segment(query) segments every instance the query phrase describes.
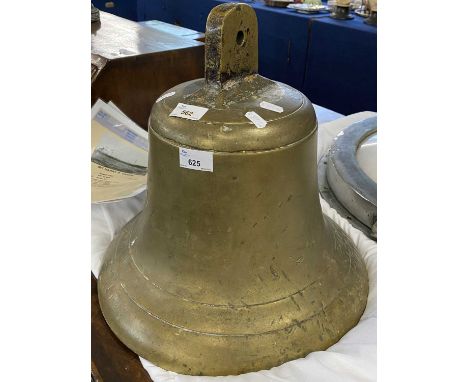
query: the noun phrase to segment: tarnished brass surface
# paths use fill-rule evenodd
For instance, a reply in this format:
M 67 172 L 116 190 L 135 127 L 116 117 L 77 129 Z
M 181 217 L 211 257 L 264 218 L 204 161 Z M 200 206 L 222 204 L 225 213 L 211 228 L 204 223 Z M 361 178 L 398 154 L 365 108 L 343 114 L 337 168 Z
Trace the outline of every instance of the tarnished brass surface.
M 207 21 L 206 48 L 206 78 L 182 84 L 171 89 L 176 94 L 155 104 L 149 122 L 150 151 L 147 200 L 143 211 L 128 224 L 110 245 L 98 284 L 99 298 L 103 314 L 111 328 L 126 345 L 143 357 L 168 370 L 190 375 L 230 375 L 265 369 L 331 346 L 359 321 L 367 302 L 368 282 L 366 268 L 354 245 L 336 224 L 322 214 L 318 195 L 316 161 L 317 120 L 310 101 L 302 94 L 286 85 L 265 79 L 257 74 L 257 25 L 254 11 L 247 5 L 229 3 L 214 8 Z M 196 171 L 179 167 L 179 147 L 213 151 L 213 172 Z M 178 102 L 209 108 L 208 112 L 197 122 L 168 116 Z M 264 128 L 257 128 L 243 114 L 254 110 L 268 122 Z M 261 100 L 284 107 L 282 114 L 260 108 Z M 246 65 L 239 57 L 252 57 L 256 57 Z M 244 40 L 237 40 L 239 30 L 244 31 Z

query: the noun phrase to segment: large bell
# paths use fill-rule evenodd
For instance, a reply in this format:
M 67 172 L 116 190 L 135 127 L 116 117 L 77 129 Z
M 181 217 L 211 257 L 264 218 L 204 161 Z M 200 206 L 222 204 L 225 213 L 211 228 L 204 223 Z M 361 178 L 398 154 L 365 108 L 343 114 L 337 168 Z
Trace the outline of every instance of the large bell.
M 106 321 L 121 341 L 141 356 L 165 369 L 190 375 L 227 375 L 267 369 L 317 350 L 324 350 L 336 342 L 359 321 L 367 302 L 368 280 L 365 266 L 352 242 L 336 224 L 322 214 L 317 184 L 316 165 L 317 120 L 311 102 L 300 92 L 284 84 L 269 80 L 257 74 L 257 24 L 255 12 L 248 5 L 228 3 L 217 6 L 209 15 L 206 34 L 206 78 L 187 82 L 170 89 L 154 105 L 149 123 L 149 166 L 147 200 L 143 211 L 127 224 L 111 244 L 98 283 L 100 304 Z

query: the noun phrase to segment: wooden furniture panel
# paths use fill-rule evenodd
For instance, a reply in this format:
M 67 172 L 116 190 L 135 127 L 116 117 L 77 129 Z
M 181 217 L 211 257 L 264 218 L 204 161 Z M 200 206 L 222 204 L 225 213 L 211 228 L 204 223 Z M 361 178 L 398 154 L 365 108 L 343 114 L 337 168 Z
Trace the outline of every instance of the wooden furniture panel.
M 137 355 L 125 346 L 114 334 L 106 323 L 101 311 L 98 300 L 97 287 L 97 280 L 91 273 L 91 365 L 92 379 L 96 382 L 153 382 L 143 367 Z
M 158 96 L 170 88 L 180 83 L 204 76 L 204 46 L 202 42 L 178 36 L 158 30 L 146 27 L 140 24 L 105 12 L 101 12 L 101 22 L 92 23 L 91 56 L 91 99 L 92 105 L 99 97 L 107 102 L 111 100 L 125 113 L 141 127 L 147 129 L 147 123 L 151 108 Z

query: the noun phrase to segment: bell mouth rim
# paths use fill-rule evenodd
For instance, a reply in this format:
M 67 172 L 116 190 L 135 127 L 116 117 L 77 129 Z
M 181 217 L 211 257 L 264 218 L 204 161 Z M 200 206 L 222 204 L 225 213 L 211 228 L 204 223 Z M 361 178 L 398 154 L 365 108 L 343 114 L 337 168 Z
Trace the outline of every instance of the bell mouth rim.
M 142 308 L 133 302 L 123 288 L 109 290 L 107 281 L 102 284 L 104 272 L 110 272 L 104 266 L 98 279 L 98 296 L 102 312 L 106 322 L 119 339 L 135 353 L 164 369 L 187 375 L 228 375 L 268 369 L 288 361 L 302 357 L 314 351 L 324 350 L 336 343 L 361 320 L 367 306 L 369 297 L 368 272 L 361 254 L 358 253 L 363 278 L 352 281 L 353 297 L 347 300 L 344 296 L 350 291 L 344 287 L 331 302 L 320 311 L 301 320 L 292 321 L 289 325 L 272 330 L 255 333 L 209 333 L 175 325 L 163 319 L 148 314 L 138 315 Z M 219 361 L 214 365 L 205 364 L 205 369 L 196 361 L 192 364 L 185 360 L 191 356 L 183 350 L 191 343 L 195 343 L 204 360 L 211 359 L 209 355 L 216 357 L 213 352 L 221 353 L 227 351 L 232 359 L 237 357 L 243 361 L 233 360 L 233 368 L 226 370 L 227 365 L 221 365 Z M 254 367 L 244 359 L 245 342 L 256 341 L 263 350 L 273 343 L 277 344 L 261 359 L 254 358 Z M 338 224 L 324 213 L 324 220 L 331 224 L 328 229 L 336 229 L 338 234 L 335 238 L 339 246 L 351 243 L 357 251 L 351 239 Z M 127 312 L 135 319 L 130 322 L 116 318 L 109 299 L 118 299 L 123 308 L 118 310 Z M 300 353 L 291 353 L 279 354 L 279 349 L 287 349 L 292 340 L 301 342 Z M 317 330 L 317 324 L 328 326 L 332 321 L 335 329 L 331 335 L 327 329 Z M 347 319 L 338 321 L 337 312 L 345 312 Z M 229 342 L 228 350 L 222 347 L 218 349 L 225 341 Z M 153 337 L 144 337 L 145 333 L 154 333 Z M 124 254 L 120 253 L 119 258 L 123 258 Z M 120 240 L 120 235 L 113 240 Z M 345 300 L 345 305 L 338 301 Z M 156 342 L 158 348 L 153 348 Z M 121 278 L 115 283 L 120 283 Z
M 167 321 L 156 315 L 151 314 L 145 309 L 137 303 L 126 293 L 130 300 L 140 309 L 161 322 L 166 325 L 175 329 L 182 330 L 196 335 L 207 336 L 232 338 L 239 337 L 245 338 L 246 337 L 252 337 L 268 335 L 277 333 L 283 331 L 288 331 L 309 321 L 314 319 L 318 316 L 323 314 L 323 312 L 319 311 L 300 321 L 294 322 L 287 326 L 272 330 L 260 332 L 252 333 L 222 333 L 208 332 L 189 328 L 181 326 L 171 322 Z M 324 309 L 333 304 L 337 300 L 339 299 L 339 296 L 335 296 L 324 308 Z M 124 288 L 122 289 L 126 292 Z M 365 311 L 365 306 L 363 311 Z

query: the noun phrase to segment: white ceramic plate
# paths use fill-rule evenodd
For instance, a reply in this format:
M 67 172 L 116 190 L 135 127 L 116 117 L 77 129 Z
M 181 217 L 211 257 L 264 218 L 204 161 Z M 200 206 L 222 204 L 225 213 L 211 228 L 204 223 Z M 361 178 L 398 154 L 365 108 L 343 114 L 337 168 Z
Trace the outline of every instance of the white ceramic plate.
M 371 13 L 363 11 L 361 10 L 357 9 L 353 12 L 355 12 L 355 14 L 361 17 L 363 17 L 367 18 L 370 14 Z
M 328 9 L 326 6 L 322 5 L 302 4 L 292 4 L 288 5 L 288 8 L 293 9 L 300 13 L 317 13 L 321 11 L 324 11 Z

